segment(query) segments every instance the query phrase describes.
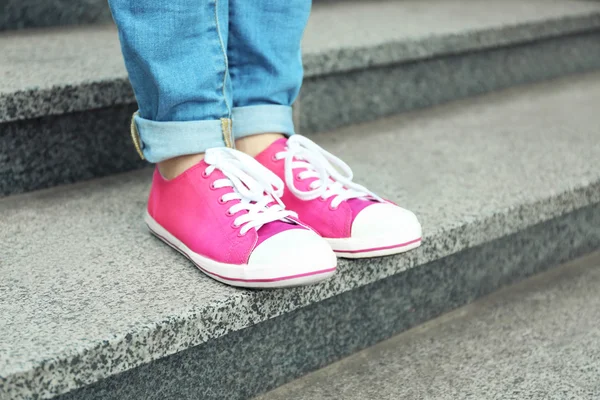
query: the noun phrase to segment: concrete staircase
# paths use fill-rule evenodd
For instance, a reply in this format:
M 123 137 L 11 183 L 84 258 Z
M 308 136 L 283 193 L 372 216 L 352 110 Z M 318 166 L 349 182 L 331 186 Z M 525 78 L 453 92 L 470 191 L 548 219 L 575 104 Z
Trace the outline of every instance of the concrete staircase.
M 600 3 L 581 1 L 431 1 L 317 2 L 305 39 L 306 82 L 295 112 L 300 130 L 347 161 L 354 167 L 357 181 L 415 211 L 424 224 L 424 246 L 406 255 L 359 261 L 340 261 L 340 271 L 333 279 L 313 287 L 273 291 L 238 290 L 221 285 L 198 272 L 187 261 L 149 235 L 141 222 L 151 173 L 137 158 L 128 138 L 127 123 L 135 106 L 121 61 L 115 31 L 111 25 L 14 31 L 0 35 L 0 191 L 0 260 L 0 399 L 150 399 L 247 398 L 267 391 L 507 285 L 600 247 L 600 71 Z M 520 87 L 481 95 L 515 85 Z

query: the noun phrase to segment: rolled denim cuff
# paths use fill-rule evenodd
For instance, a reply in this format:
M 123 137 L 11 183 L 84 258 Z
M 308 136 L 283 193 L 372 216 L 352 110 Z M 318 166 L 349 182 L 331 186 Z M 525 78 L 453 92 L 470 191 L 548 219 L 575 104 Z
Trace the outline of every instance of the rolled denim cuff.
M 148 120 L 135 115 L 134 122 L 139 134 L 139 145 L 145 159 L 151 163 L 155 163 L 178 156 L 205 152 L 208 148 L 221 147 L 226 147 L 224 135 L 224 121 L 230 120 L 180 121 L 169 121 L 163 122 Z
M 275 132 L 284 134 L 289 136 L 294 134 L 294 126 L 291 106 L 277 105 L 256 105 L 233 108 L 232 113 L 233 138 L 237 139 L 252 135 L 270 132 Z

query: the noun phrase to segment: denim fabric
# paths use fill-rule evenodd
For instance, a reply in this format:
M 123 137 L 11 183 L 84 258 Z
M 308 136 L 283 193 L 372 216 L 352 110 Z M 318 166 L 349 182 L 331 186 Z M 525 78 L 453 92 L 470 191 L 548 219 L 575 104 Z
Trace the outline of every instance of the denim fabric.
M 134 119 L 135 130 L 139 133 L 143 154 L 149 162 L 158 162 L 175 156 L 203 152 L 210 147 L 232 146 L 232 139 L 259 133 L 275 131 L 290 135 L 294 133 L 291 106 L 298 94 L 303 75 L 300 44 L 310 11 L 311 0 L 108 0 L 118 29 L 125 62 L 139 107 L 139 113 Z

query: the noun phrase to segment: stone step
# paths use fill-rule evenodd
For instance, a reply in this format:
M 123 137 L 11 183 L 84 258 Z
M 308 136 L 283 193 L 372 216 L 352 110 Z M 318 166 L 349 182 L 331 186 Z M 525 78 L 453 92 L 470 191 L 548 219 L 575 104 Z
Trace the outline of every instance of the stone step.
M 296 106 L 297 128 L 306 134 L 326 130 L 507 87 L 589 70 L 600 67 L 600 2 L 566 0 L 492 1 L 466 0 L 376 0 L 372 1 L 336 1 L 317 3 L 311 17 L 304 42 L 305 84 Z M 122 62 L 116 33 L 113 25 L 97 25 L 91 27 L 11 32 L 0 35 L 0 158 L 0 195 L 19 193 L 135 169 L 145 165 L 138 159 L 129 140 L 129 117 L 136 107 Z
M 259 397 L 255 400 L 320 399 L 362 400 L 367 399 L 394 400 L 398 399 L 441 400 L 472 399 L 571 399 L 584 400 L 600 398 L 600 386 L 597 381 L 600 355 L 600 253 L 596 252 L 498 292 L 422 325 Z
M 15 30 L 44 27 L 65 26 L 99 24 L 113 21 L 112 20 L 107 0 L 55 0 L 51 1 L 39 0 L 3 0 L 0 4 L 0 31 Z M 331 1 L 343 1 L 341 0 L 313 0 L 318 2 Z
M 74 25 L 84 25 L 109 22 L 112 20 L 108 5 L 106 0 L 54 0 L 50 1 L 38 0 L 3 0 L 0 4 L 0 31 L 15 30 L 44 27 Z
M 357 181 L 367 183 L 374 191 L 416 212 L 424 227 L 424 245 L 404 255 L 356 261 L 340 260 L 338 274 L 317 286 L 271 291 L 243 290 L 229 288 L 204 276 L 181 256 L 149 235 L 142 222 L 151 171 L 143 170 L 27 194 L 10 196 L 0 200 L 0 398 L 121 399 L 241 399 L 260 394 L 506 285 L 600 247 L 600 130 L 600 73 L 592 73 L 514 89 L 377 121 L 313 135 L 313 139 L 353 165 Z

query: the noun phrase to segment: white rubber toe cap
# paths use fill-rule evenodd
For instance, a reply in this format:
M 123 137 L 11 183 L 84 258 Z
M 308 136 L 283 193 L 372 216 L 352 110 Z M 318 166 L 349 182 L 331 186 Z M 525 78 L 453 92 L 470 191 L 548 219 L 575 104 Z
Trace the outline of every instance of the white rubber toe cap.
M 415 214 L 408 210 L 389 203 L 378 203 L 369 206 L 360 211 L 353 221 L 351 232 L 352 239 L 360 239 L 369 242 L 375 237 L 382 246 L 388 244 L 393 244 L 412 241 L 421 238 L 422 234 L 422 228 Z
M 327 242 L 317 234 L 307 229 L 290 229 L 272 236 L 256 247 L 249 259 L 248 264 L 250 268 L 270 269 L 273 273 L 287 276 L 294 275 L 315 273 L 337 267 L 337 260 L 335 254 Z

